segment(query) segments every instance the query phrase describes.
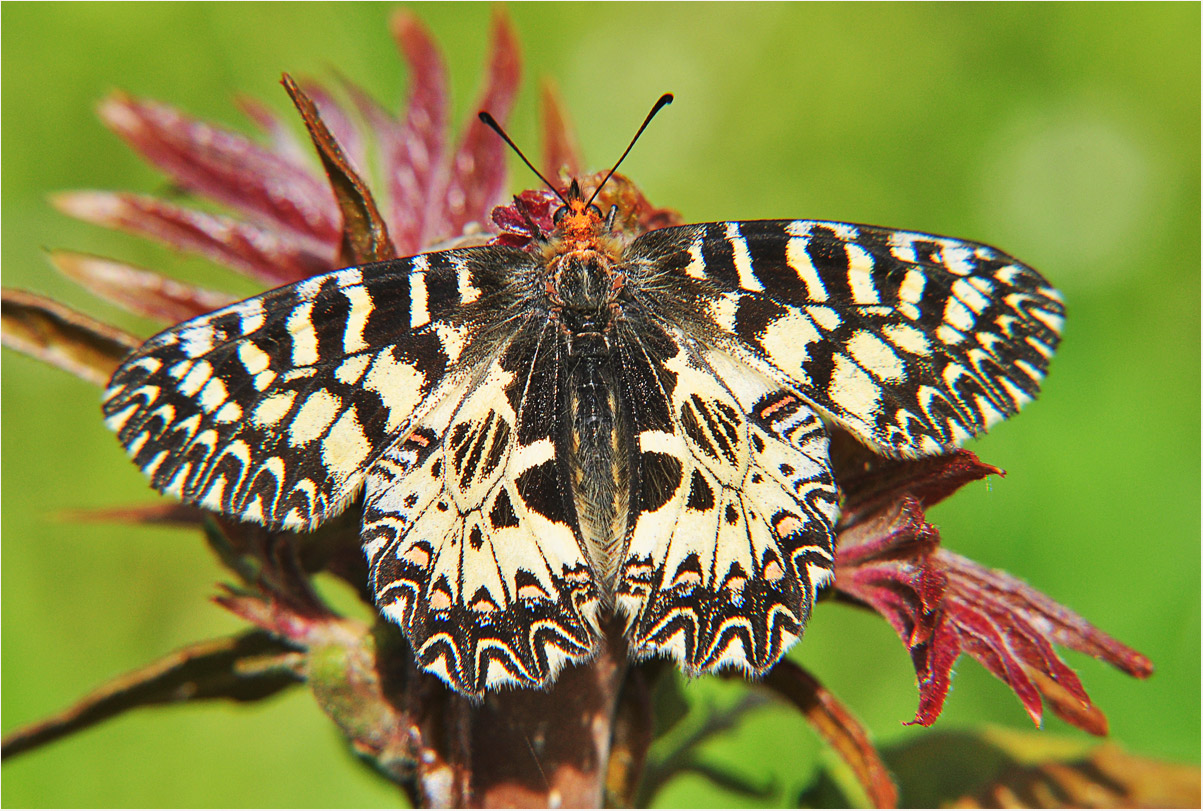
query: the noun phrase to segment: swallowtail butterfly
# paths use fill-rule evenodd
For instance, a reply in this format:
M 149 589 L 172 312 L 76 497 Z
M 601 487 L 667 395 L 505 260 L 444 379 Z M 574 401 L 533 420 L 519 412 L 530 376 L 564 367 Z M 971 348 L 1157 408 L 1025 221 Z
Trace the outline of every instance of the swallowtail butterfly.
M 839 222 L 741 221 L 674 226 L 624 238 L 575 183 L 561 197 L 554 228 L 524 248 L 493 245 L 441 251 L 329 272 L 237 303 L 159 333 L 130 355 L 113 376 L 103 401 L 106 421 L 156 489 L 206 509 L 279 529 L 310 530 L 338 513 L 363 492 L 362 540 L 379 609 L 405 631 L 421 666 L 472 697 L 504 685 L 546 686 L 564 665 L 594 656 L 605 615 L 621 616 L 632 657 L 670 656 L 690 675 L 730 668 L 763 675 L 801 635 L 818 590 L 831 582 L 839 492 L 830 468 L 825 420 L 840 425 L 879 454 L 903 458 L 941 454 L 1005 418 L 1034 397 L 1057 343 L 1064 312 L 1059 295 L 1038 272 L 993 247 L 957 239 Z

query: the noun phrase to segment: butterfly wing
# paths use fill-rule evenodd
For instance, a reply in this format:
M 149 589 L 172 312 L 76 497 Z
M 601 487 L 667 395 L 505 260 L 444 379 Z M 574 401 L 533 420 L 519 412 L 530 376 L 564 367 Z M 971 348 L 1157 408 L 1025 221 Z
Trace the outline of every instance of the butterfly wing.
M 664 229 L 641 236 L 629 251 L 635 259 L 713 286 L 708 308 L 717 330 L 735 334 L 745 347 L 740 358 L 788 385 L 823 412 L 880 451 L 891 455 L 916 456 L 943 452 L 1010 415 L 1035 396 L 1057 343 L 1065 314 L 1059 294 L 1036 271 L 995 248 L 962 240 L 860 225 L 800 220 L 715 223 Z
M 424 255 L 336 271 L 271 291 L 176 326 L 148 340 L 118 367 L 104 395 L 105 420 L 157 489 L 204 508 L 278 528 L 308 529 L 340 511 L 359 489 L 369 466 L 388 446 L 406 434 L 414 419 L 440 399 L 467 338 L 466 320 L 451 316 L 470 309 L 482 295 L 480 268 L 529 262 L 525 254 L 496 247 Z
M 556 428 L 560 423 L 558 376 L 560 362 L 557 326 L 542 320 L 520 330 L 479 379 L 435 409 L 407 441 L 393 448 L 373 467 L 368 477 L 363 538 L 371 569 L 371 583 L 382 612 L 402 626 L 413 644 L 418 662 L 464 694 L 477 695 L 506 684 L 535 688 L 550 683 L 564 664 L 590 658 L 596 645 L 599 601 L 592 573 L 574 534 L 571 496 L 556 455 Z
M 670 328 L 647 327 L 621 343 L 620 365 L 636 433 L 635 520 L 620 562 L 615 598 L 618 610 L 627 617 L 632 654 L 639 657 L 662 655 L 675 659 L 690 676 L 732 667 L 757 675 L 767 671 L 802 633 L 817 589 L 829 582 L 833 563 L 833 526 L 838 510 L 836 489 L 827 462 L 827 438 L 820 420 L 801 400 L 770 379 Z

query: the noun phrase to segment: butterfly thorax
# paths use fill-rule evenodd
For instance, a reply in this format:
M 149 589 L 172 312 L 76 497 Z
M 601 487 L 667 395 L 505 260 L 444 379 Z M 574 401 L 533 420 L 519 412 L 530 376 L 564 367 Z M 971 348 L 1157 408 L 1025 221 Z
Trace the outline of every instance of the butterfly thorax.
M 554 308 L 565 308 L 571 312 L 597 311 L 611 306 L 618 298 L 624 277 L 615 270 L 627 245 L 612 233 L 596 206 L 585 207 L 582 201 L 571 198 L 570 205 L 562 207 L 555 213 L 556 229 L 542 248 L 548 272 L 547 290 Z

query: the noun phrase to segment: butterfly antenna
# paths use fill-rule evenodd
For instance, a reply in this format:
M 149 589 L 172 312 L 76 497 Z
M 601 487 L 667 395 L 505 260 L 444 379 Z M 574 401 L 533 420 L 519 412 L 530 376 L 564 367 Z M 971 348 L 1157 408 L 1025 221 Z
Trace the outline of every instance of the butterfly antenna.
M 591 205 L 601 190 L 613 175 L 619 166 L 631 150 L 642 133 L 650 123 L 654 116 L 664 107 L 672 103 L 674 96 L 670 93 L 665 93 L 656 102 L 637 131 L 626 149 L 602 181 L 597 187 L 586 205 Z
M 478 115 L 480 120 L 494 131 L 504 140 L 539 179 L 567 206 L 568 202 L 557 188 L 543 174 L 539 172 L 502 128 L 489 112 L 480 111 Z

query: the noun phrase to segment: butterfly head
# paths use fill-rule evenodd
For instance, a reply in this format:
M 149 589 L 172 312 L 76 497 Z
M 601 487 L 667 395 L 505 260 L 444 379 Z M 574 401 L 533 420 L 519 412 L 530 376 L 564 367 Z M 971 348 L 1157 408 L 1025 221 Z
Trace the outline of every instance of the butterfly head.
M 596 196 L 596 192 L 586 200 L 575 178 L 563 198 L 563 204 L 552 214 L 557 236 L 573 240 L 593 237 L 603 230 L 604 224 L 610 221 L 614 213 L 612 208 L 610 216 L 604 218 L 600 209 L 593 201 Z

